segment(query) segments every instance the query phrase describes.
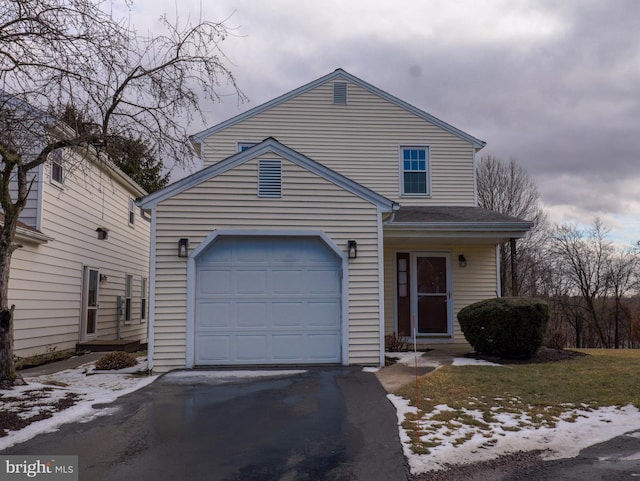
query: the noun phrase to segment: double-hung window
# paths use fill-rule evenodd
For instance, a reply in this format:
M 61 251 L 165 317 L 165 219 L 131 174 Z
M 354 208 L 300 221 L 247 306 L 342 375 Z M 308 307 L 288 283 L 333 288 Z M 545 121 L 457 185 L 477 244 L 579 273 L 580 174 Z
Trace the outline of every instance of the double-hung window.
M 51 171 L 50 176 L 51 182 L 60 186 L 64 185 L 64 175 L 65 177 L 64 167 L 61 149 L 57 149 L 50 153 L 49 155 L 51 163 Z
M 130 322 L 132 318 L 132 279 L 133 279 L 131 275 L 126 275 L 125 280 L 125 296 L 124 300 L 125 306 L 125 313 L 124 319 L 126 323 Z
M 429 147 L 421 146 L 400 147 L 400 159 L 402 176 L 401 183 L 402 195 L 430 195 L 429 176 Z
M 142 277 L 141 282 L 141 307 L 140 305 L 141 313 L 141 322 L 145 322 L 147 318 L 147 295 L 148 290 L 147 285 L 147 278 Z
M 129 199 L 128 220 L 130 226 L 133 226 L 135 223 L 136 212 L 136 208 L 134 199 Z

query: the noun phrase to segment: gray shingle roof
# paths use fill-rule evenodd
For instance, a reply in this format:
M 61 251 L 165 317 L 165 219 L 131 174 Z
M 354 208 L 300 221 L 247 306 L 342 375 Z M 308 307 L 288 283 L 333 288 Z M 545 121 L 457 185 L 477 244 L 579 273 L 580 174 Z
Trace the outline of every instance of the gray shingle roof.
M 519 224 L 527 221 L 478 207 L 458 206 L 401 206 L 395 215 L 393 223 L 467 223 L 471 222 L 506 223 L 510 223 Z

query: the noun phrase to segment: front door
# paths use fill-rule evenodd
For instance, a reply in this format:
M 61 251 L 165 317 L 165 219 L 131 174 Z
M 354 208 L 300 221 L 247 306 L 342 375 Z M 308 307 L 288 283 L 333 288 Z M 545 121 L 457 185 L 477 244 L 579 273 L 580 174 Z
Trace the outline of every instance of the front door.
M 83 340 L 94 338 L 97 332 L 98 313 L 99 303 L 98 305 L 99 295 L 99 270 L 85 266 L 83 280 L 83 305 L 82 328 L 81 336 Z
M 435 338 L 448 337 L 452 336 L 452 315 L 451 286 L 449 272 L 449 255 L 445 253 L 397 253 L 397 294 L 398 334 L 402 336 L 413 336 L 415 327 L 417 335 L 426 338 L 431 337 Z

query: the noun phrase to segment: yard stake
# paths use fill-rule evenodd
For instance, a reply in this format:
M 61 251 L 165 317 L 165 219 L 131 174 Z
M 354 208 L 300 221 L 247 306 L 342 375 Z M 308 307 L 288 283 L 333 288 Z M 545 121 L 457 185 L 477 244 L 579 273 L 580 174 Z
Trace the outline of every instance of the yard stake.
M 412 316 L 413 332 L 414 355 L 415 375 L 415 402 L 417 410 L 417 416 L 416 423 L 417 429 L 418 445 L 421 446 L 422 445 L 421 438 L 420 421 L 421 419 L 419 401 L 419 383 L 417 351 L 417 328 L 415 320 L 415 316 Z

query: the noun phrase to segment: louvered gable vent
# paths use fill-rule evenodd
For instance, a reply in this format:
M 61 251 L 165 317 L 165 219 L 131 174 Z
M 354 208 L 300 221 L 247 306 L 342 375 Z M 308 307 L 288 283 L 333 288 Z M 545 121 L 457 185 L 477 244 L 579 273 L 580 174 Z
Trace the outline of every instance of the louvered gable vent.
M 259 197 L 278 198 L 282 196 L 282 165 L 280 160 L 260 160 L 259 163 L 258 188 L 258 193 Z
M 333 90 L 333 103 L 339 105 L 347 105 L 347 82 L 335 82 L 333 85 L 334 89 Z

